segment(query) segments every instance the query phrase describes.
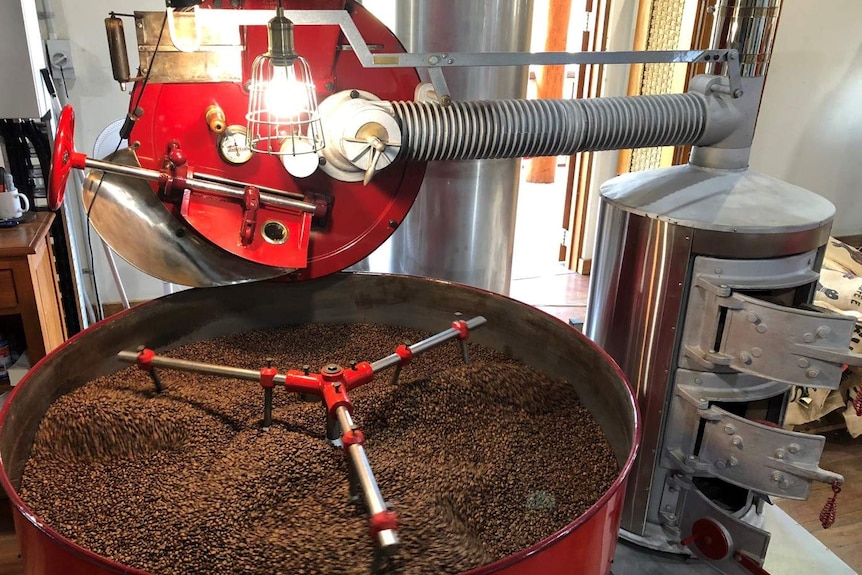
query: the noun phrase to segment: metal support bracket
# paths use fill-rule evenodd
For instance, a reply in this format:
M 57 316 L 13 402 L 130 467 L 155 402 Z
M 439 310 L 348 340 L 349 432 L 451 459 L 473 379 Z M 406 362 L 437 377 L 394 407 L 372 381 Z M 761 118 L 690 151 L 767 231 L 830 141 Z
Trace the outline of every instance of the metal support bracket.
M 728 71 L 729 95 L 736 98 L 741 96 L 741 72 L 738 53 L 736 49 L 653 51 L 508 53 L 388 53 L 372 52 L 349 13 L 343 10 L 285 10 L 283 14 L 297 26 L 313 25 L 338 26 L 351 49 L 364 68 L 421 68 L 428 69 L 433 85 L 441 100 L 451 96 L 440 68 L 451 67 L 481 67 L 576 64 L 585 65 L 667 63 L 725 62 Z M 272 16 L 272 10 L 244 10 L 211 9 L 198 11 L 193 15 L 195 28 L 226 30 L 237 29 L 241 26 L 265 25 Z M 184 14 L 173 14 L 178 18 Z

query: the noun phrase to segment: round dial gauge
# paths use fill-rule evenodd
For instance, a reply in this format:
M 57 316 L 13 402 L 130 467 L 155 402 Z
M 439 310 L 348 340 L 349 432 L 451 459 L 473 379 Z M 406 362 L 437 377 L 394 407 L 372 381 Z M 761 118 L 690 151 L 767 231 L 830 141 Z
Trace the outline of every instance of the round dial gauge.
M 244 164 L 250 160 L 253 154 L 248 142 L 248 133 L 246 127 L 241 125 L 230 125 L 225 130 L 218 138 L 218 152 L 220 156 L 225 162 L 236 165 Z

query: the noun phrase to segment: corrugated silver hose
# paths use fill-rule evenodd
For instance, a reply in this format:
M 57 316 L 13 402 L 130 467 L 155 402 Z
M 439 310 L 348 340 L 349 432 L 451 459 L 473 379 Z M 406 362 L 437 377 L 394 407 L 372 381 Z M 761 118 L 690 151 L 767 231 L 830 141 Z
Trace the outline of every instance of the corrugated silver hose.
M 575 152 L 693 144 L 701 139 L 707 127 L 707 99 L 697 92 L 685 94 L 569 100 L 525 100 L 455 101 L 445 107 L 434 103 L 392 102 L 396 118 L 400 121 L 402 131 L 401 156 L 418 161 L 515 158 L 520 157 L 570 155 Z

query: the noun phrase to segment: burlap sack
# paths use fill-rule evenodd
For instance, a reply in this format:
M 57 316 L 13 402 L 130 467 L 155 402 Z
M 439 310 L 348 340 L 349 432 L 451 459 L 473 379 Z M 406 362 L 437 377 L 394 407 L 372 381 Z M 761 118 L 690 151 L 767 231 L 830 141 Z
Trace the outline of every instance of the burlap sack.
M 833 312 L 853 316 L 856 320 L 856 328 L 850 344 L 850 351 L 862 352 L 862 276 L 862 254 L 859 250 L 830 237 L 827 248 L 813 304 Z M 831 412 L 844 407 L 843 415 L 848 429 L 854 438 L 862 434 L 862 417 L 857 416 L 851 402 L 862 385 L 862 368 L 848 368 L 849 372 L 845 376 L 839 389 L 834 391 L 796 388 L 792 391 L 785 419 L 785 427 L 791 427 L 817 420 Z

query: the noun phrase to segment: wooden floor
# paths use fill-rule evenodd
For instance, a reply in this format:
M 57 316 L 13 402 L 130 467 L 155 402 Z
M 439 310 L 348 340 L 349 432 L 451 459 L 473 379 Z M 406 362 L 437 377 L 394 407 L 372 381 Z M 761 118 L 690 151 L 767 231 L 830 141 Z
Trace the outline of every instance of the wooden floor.
M 828 547 L 857 572 L 862 572 L 862 438 L 853 441 L 846 432 L 829 434 L 820 467 L 845 475 L 845 486 L 838 498 L 837 519 L 832 528 L 823 531 L 819 523 L 819 512 L 831 492 L 827 485 L 815 483 L 808 502 L 778 501 L 778 505 Z M 558 268 L 549 275 L 519 278 L 512 281 L 510 296 L 535 306 L 564 321 L 583 320 L 587 301 L 588 278 Z M 7 501 L 3 500 L 0 504 L 0 575 L 23 575 L 24 571 L 18 553 L 18 548 L 9 517 Z
M 819 521 L 819 514 L 828 497 L 832 494 L 830 487 L 821 483 L 814 483 L 809 499 L 805 501 L 780 500 L 776 503 L 800 524 L 853 569 L 858 572 L 862 572 L 862 437 L 853 440 L 847 432 L 828 433 L 826 447 L 820 463 L 820 467 L 844 475 L 845 484 L 837 499 L 837 508 L 836 521 L 831 528 L 823 530 Z

